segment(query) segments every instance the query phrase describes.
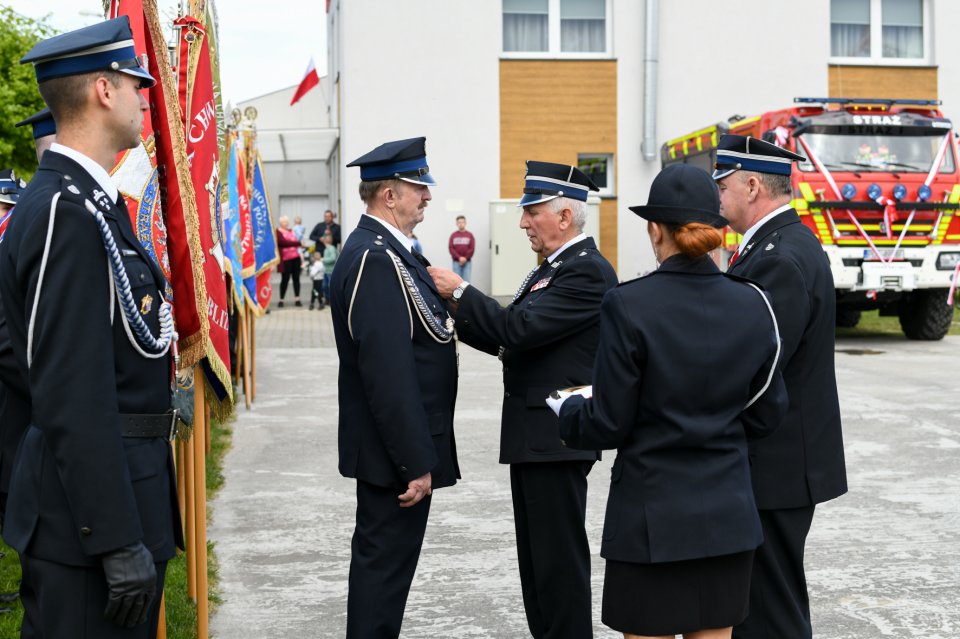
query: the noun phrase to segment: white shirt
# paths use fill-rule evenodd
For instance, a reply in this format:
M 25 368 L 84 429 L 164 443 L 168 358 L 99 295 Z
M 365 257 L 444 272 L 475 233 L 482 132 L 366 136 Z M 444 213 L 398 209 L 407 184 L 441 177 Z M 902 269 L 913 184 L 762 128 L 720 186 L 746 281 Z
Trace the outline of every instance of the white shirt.
M 777 215 L 791 209 L 792 208 L 791 204 L 787 203 L 771 212 L 762 218 L 748 229 L 743 235 L 738 251 L 741 255 L 743 251 L 748 246 L 753 236 L 760 227 Z
M 112 202 L 116 204 L 119 194 L 118 189 L 110 176 L 104 168 L 87 156 L 73 149 L 54 142 L 48 150 L 61 154 L 73 160 L 82 166 L 97 183 L 104 192 L 110 197 Z
M 547 262 L 551 263 L 568 247 L 587 238 L 586 234 L 582 232 L 581 233 L 564 244 L 547 258 Z
M 367 216 L 381 225 L 389 232 L 412 254 L 413 240 L 404 235 L 398 228 L 381 219 L 364 211 L 363 215 Z

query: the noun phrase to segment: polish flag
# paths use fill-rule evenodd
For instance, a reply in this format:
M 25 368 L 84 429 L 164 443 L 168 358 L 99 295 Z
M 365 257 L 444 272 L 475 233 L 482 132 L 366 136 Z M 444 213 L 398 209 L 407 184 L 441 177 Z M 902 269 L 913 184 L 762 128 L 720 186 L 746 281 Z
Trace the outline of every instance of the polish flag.
M 291 106 L 297 102 L 310 90 L 319 84 L 319 78 L 313 57 L 311 57 L 306 72 L 291 101 Z

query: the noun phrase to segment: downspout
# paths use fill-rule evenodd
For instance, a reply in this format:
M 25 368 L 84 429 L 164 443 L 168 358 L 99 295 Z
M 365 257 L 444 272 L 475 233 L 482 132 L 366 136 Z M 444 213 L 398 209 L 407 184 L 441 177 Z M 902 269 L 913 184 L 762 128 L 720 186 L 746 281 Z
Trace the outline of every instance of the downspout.
M 659 5 L 658 0 L 646 0 L 645 19 L 645 32 L 644 83 L 643 125 L 644 129 L 641 149 L 644 161 L 652 161 L 658 158 L 658 150 L 656 136 L 657 79 L 659 48 L 658 38 L 659 30 Z

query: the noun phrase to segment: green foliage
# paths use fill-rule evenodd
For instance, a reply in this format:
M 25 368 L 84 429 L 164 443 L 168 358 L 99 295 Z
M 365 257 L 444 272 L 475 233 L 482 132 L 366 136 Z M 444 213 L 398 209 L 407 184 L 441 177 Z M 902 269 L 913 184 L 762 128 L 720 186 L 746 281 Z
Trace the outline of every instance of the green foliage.
M 38 92 L 33 65 L 21 65 L 19 61 L 37 42 L 54 34 L 53 29 L 44 20 L 38 21 L 21 16 L 9 7 L 0 5 L 0 168 L 13 168 L 20 177 L 29 178 L 34 173 L 37 163 L 31 128 L 27 126 L 18 128 L 13 125 L 43 108 L 44 103 Z

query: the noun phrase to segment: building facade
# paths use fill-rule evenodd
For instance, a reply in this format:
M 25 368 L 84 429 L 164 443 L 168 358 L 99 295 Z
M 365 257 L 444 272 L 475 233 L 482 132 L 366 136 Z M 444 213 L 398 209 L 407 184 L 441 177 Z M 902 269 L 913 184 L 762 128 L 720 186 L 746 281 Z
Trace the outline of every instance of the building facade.
M 342 165 L 386 140 L 425 135 L 431 171 L 439 182 L 418 235 L 430 260 L 447 263 L 446 242 L 457 215 L 465 215 L 478 243 L 472 280 L 483 289 L 490 285 L 491 259 L 489 202 L 520 196 L 526 158 L 580 165 L 602 183 L 599 247 L 626 280 L 655 267 L 644 224 L 626 208 L 646 201 L 652 179 L 660 169 L 659 146 L 670 139 L 737 114 L 747 116 L 791 105 L 794 97 L 940 98 L 947 117 L 960 112 L 960 42 L 946 31 L 960 19 L 960 3 L 944 0 L 816 0 L 801 4 L 777 0 L 738 0 L 730 4 L 703 0 L 412 0 L 386 3 L 375 0 L 331 0 L 327 11 L 331 126 L 339 129 L 339 143 L 331 161 L 333 186 L 346 230 L 354 227 L 364 208 L 356 194 L 358 173 Z
M 257 146 L 262 159 L 265 180 L 274 222 L 283 214 L 292 219 L 300 215 L 308 231 L 323 218 L 323 214 L 336 199 L 332 194 L 335 172 L 331 159 L 337 143 L 337 131 L 329 126 L 329 106 L 327 98 L 327 85 L 324 77 L 319 85 L 311 90 L 291 107 L 290 102 L 298 87 L 288 87 L 241 102 L 237 106 L 241 113 L 251 114 L 250 107 L 255 109 L 254 125 L 257 131 Z M 249 121 L 245 116 L 243 126 Z

